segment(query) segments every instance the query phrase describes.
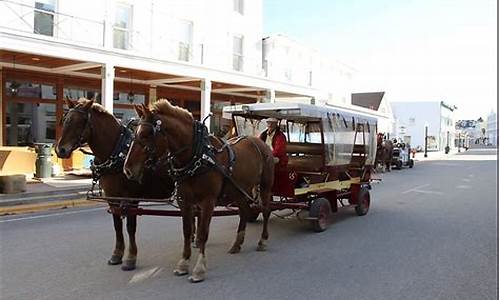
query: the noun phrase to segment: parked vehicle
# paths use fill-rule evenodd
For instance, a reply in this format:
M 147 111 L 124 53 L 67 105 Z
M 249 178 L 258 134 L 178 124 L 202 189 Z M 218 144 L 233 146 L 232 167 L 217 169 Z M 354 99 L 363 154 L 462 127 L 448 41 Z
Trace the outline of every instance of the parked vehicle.
M 409 168 L 413 168 L 414 166 L 414 161 L 411 157 L 411 148 L 409 144 L 401 143 L 394 143 L 394 146 L 392 156 L 392 165 L 397 169 L 402 169 L 403 166 L 408 166 Z

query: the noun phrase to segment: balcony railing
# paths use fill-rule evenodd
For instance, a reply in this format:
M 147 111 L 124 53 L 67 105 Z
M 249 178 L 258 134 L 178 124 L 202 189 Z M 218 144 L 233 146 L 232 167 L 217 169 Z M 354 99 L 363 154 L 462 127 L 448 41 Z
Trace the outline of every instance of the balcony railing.
M 95 46 L 104 46 L 104 21 L 99 21 L 78 17 L 57 12 L 47 11 L 25 4 L 8 0 L 0 0 L 0 29 L 5 30 L 9 30 L 36 35 L 41 35 L 47 38 L 73 42 Z
M 239 56 L 236 60 L 231 50 L 229 41 L 225 45 L 194 43 L 188 43 L 172 38 L 171 33 L 165 32 L 163 28 L 154 28 L 152 32 L 141 31 L 134 28 L 122 30 L 115 34 L 116 28 L 112 28 L 113 36 L 109 42 L 105 40 L 105 33 L 106 25 L 105 20 L 93 20 L 29 5 L 11 0 L 0 0 L 0 31 L 15 33 L 21 33 L 26 36 L 101 48 L 112 49 L 117 52 L 143 56 L 168 61 L 176 61 L 208 66 L 216 69 L 232 71 L 240 71 L 248 74 L 264 76 L 260 54 Z

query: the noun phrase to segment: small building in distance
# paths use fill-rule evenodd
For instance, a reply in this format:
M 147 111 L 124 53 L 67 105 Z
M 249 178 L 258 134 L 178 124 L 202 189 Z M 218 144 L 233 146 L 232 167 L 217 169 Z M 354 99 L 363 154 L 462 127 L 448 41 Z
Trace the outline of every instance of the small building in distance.
M 489 145 L 498 146 L 498 125 L 497 121 L 498 121 L 497 113 L 493 111 L 488 115 L 486 123 L 486 143 Z
M 425 134 L 427 126 L 427 147 L 428 151 L 444 151 L 447 145 L 452 149 L 457 146 L 455 144 L 456 134 L 454 113 L 458 107 L 448 104 L 443 101 L 415 101 L 413 102 L 391 102 L 392 110 L 394 114 L 395 122 L 395 134 L 404 141 L 411 144 L 411 147 L 423 151 L 425 146 Z

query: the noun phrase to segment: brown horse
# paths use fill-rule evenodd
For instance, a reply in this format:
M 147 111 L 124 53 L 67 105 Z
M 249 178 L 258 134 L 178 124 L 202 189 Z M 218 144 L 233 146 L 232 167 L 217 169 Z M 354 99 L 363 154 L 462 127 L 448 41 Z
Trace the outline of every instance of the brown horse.
M 173 184 L 166 173 L 162 174 L 148 170 L 146 174 L 148 180 L 143 180 L 143 184 L 134 181 L 128 180 L 122 171 L 125 156 L 131 141 L 131 132 L 127 129 L 111 114 L 98 104 L 94 104 L 92 100 L 81 98 L 78 102 L 66 99 L 69 110 L 64 119 L 62 135 L 57 144 L 56 151 L 59 158 L 68 158 L 74 150 L 87 142 L 95 157 L 93 165 L 94 175 L 100 177 L 100 184 L 106 196 L 119 197 L 167 198 L 173 193 Z M 134 270 L 136 265 L 137 249 L 135 237 L 137 222 L 137 216 L 127 216 L 127 230 L 129 237 L 129 244 L 127 256 L 122 266 L 122 270 Z M 116 235 L 115 248 L 107 264 L 114 265 L 122 264 L 122 258 L 124 254 L 125 244 L 122 229 L 123 225 L 121 216 L 113 214 L 113 222 Z
M 208 130 L 201 122 L 195 121 L 189 112 L 181 108 L 173 106 L 166 100 L 159 100 L 149 109 L 145 106 L 136 106 L 136 110 L 141 119 L 135 133 L 135 139 L 128 153 L 124 168 L 124 172 L 129 179 L 140 179 L 143 175 L 145 162 L 153 159 L 167 161 L 169 171 L 177 186 L 177 195 L 180 202 L 183 223 L 184 247 L 182 256 L 174 270 L 175 275 L 188 275 L 191 254 L 190 239 L 192 223 L 192 211 L 194 204 L 200 208 L 200 218 L 198 223 L 197 240 L 200 253 L 189 281 L 194 282 L 204 281 L 207 269 L 205 248 L 208 237 L 209 226 L 215 205 L 226 205 L 235 201 L 239 207 L 240 220 L 236 239 L 229 253 L 238 253 L 244 240 L 246 224 L 252 212 L 249 199 L 255 192 L 260 194 L 260 205 L 263 215 L 263 229 L 257 250 L 261 251 L 265 250 L 268 237 L 268 222 L 270 211 L 271 190 L 274 178 L 274 164 L 271 150 L 265 143 L 254 137 L 235 138 L 224 144 L 220 139 L 208 135 Z
M 377 148 L 376 155 L 375 166 L 382 165 L 383 169 L 385 167 L 383 170 L 391 171 L 392 156 L 393 148 L 393 144 L 390 140 L 386 140 L 384 139 L 384 135 L 382 133 L 378 133 L 377 136 Z

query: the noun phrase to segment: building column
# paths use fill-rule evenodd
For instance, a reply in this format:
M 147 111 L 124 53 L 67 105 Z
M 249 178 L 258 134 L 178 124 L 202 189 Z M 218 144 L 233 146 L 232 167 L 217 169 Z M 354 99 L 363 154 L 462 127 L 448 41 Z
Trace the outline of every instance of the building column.
M 211 94 L 211 80 L 207 79 L 202 79 L 200 82 L 201 93 L 200 114 L 200 119 L 202 120 L 207 116 L 210 114 Z M 205 124 L 210 131 L 210 118 L 207 118 Z
M 275 90 L 273 89 L 269 89 L 267 91 L 266 89 L 266 94 L 265 101 L 263 102 L 271 103 L 275 103 Z
M 61 77 L 57 79 L 56 88 L 56 142 L 62 135 L 62 120 L 64 113 L 64 81 Z
M 108 112 L 113 113 L 113 102 L 114 84 L 114 80 L 115 70 L 114 65 L 106 63 L 102 66 L 101 71 L 101 98 L 102 104 Z
M 150 86 L 149 89 L 149 106 L 157 101 L 157 90 L 156 86 Z
M 3 109 L 4 102 L 3 95 L 3 88 L 5 84 L 4 80 L 3 79 L 3 73 L 2 66 L 0 66 L 0 119 L 2 123 L 2 128 L 0 128 L 0 146 L 3 146 L 3 133 L 4 129 L 2 129 L 6 127 L 6 124 L 4 124 Z

